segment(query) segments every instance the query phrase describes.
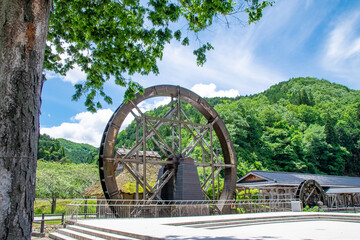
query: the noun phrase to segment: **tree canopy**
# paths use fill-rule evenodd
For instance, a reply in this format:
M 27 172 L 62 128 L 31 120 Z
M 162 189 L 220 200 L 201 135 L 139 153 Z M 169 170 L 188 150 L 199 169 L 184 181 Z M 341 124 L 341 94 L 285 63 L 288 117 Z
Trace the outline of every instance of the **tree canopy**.
M 274 3 L 270 1 L 248 0 L 237 3 L 230 0 L 203 0 L 199 1 L 181 0 L 177 1 L 161 0 L 140 1 L 136 0 L 126 0 L 118 1 L 112 0 L 90 1 L 77 0 L 73 1 L 65 0 L 54 0 L 52 13 L 50 19 L 47 45 L 44 64 L 44 68 L 64 75 L 70 69 L 78 67 L 87 75 L 86 81 L 75 85 L 76 91 L 72 98 L 77 101 L 82 96 L 86 96 L 85 105 L 91 112 L 101 107 L 101 101 L 95 101 L 97 95 L 101 96 L 106 103 L 112 103 L 111 97 L 104 92 L 103 86 L 106 81 L 113 77 L 116 84 L 127 87 L 124 98 L 126 100 L 130 99 L 138 92 L 143 92 L 142 86 L 131 80 L 131 75 L 136 74 L 146 75 L 150 73 L 158 74 L 157 61 L 162 58 L 165 45 L 173 39 L 180 41 L 182 45 L 189 45 L 189 33 L 192 32 L 196 34 L 210 26 L 215 18 L 225 17 L 236 13 L 247 12 L 249 23 L 258 21 L 262 16 L 262 9 Z M 210 43 L 203 43 L 199 41 L 200 47 L 193 52 L 196 57 L 198 65 L 202 65 L 206 60 L 206 51 L 213 49 Z
M 79 198 L 83 197 L 82 192 L 88 187 L 95 183 L 99 178 L 98 174 L 98 170 L 96 166 L 91 164 L 76 164 L 70 163 L 62 164 L 58 162 L 46 162 L 39 160 L 38 163 L 36 179 L 37 182 L 36 187 L 36 198 L 49 199 L 52 205 L 51 213 L 54 213 L 56 206 L 56 200 L 59 198 Z

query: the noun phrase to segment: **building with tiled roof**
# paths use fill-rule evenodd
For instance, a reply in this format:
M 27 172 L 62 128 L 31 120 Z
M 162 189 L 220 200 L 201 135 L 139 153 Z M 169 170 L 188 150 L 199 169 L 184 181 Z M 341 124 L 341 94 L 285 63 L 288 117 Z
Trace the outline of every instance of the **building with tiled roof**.
M 256 192 L 256 194 L 260 194 L 262 198 L 275 199 L 294 199 L 298 197 L 297 194 L 303 183 L 307 181 L 313 180 L 320 185 L 326 197 L 326 204 L 331 207 L 342 205 L 344 206 L 349 205 L 360 205 L 360 177 L 350 177 L 302 173 L 253 170 L 238 180 L 237 185 L 238 192 L 248 197 Z M 259 191 L 252 191 L 256 189 Z

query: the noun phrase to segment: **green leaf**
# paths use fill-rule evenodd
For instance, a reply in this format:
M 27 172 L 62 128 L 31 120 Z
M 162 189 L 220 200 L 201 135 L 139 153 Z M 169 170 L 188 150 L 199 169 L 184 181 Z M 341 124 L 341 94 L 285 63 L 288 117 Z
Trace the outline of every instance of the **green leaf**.
M 189 44 L 189 38 L 187 37 L 185 37 L 182 42 L 181 44 L 185 46 L 188 46 Z
M 175 39 L 179 41 L 181 40 L 181 31 L 179 30 L 177 30 L 174 34 Z

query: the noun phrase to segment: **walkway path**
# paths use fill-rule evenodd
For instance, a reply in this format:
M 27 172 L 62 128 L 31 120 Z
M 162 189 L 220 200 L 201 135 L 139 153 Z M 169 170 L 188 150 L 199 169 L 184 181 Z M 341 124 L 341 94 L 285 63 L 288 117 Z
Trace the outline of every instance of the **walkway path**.
M 259 240 L 261 239 L 268 240 L 281 240 L 285 239 L 294 240 L 322 240 L 331 240 L 360 239 L 360 214 L 346 214 L 345 216 L 354 216 L 354 222 L 326 220 L 319 218 L 313 221 L 304 221 L 272 223 L 269 222 L 265 224 L 240 226 L 230 225 L 235 221 L 239 221 L 239 217 L 244 221 L 255 218 L 280 217 L 299 216 L 297 217 L 311 218 L 311 213 L 285 213 L 265 213 L 234 215 L 207 216 L 195 217 L 157 218 L 112 219 L 92 220 L 78 221 L 78 224 L 97 228 L 101 228 L 120 233 L 122 232 L 133 233 L 136 235 L 149 236 L 152 238 L 165 239 L 235 239 Z M 315 213 L 320 216 L 324 215 L 329 217 L 334 216 L 341 218 L 344 214 Z M 197 225 L 198 222 L 205 222 L 201 225 Z M 210 226 L 215 223 L 215 227 Z

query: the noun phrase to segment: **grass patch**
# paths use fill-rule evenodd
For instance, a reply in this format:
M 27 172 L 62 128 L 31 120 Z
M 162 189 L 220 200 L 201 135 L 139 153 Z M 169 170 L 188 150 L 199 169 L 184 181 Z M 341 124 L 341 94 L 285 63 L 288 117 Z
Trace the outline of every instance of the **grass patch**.
M 58 225 L 62 224 L 61 220 L 54 220 L 50 221 L 45 221 L 45 225 Z M 33 226 L 40 226 L 41 224 L 42 223 L 33 222 Z M 46 220 L 46 217 L 45 218 Z
M 41 199 L 36 199 L 34 205 L 34 214 L 37 215 L 44 213 L 45 214 L 51 214 L 51 205 L 50 201 Z M 64 212 L 65 212 L 66 205 L 71 203 L 74 200 L 70 199 L 59 199 L 58 201 L 57 199 L 55 214 L 60 214 Z
M 34 203 L 34 213 L 35 215 L 39 215 L 43 213 L 46 214 L 51 214 L 51 205 L 50 201 L 42 199 L 36 199 Z M 58 214 L 65 213 L 66 209 L 66 205 L 71 203 L 72 201 L 73 203 L 73 199 L 58 199 L 57 202 L 56 207 L 55 214 Z M 87 202 L 87 204 L 97 204 L 97 201 L 92 199 L 88 199 Z M 92 208 L 96 209 L 95 208 L 95 206 L 88 206 L 88 210 L 89 212 L 94 211 Z M 81 212 L 83 211 L 83 207 L 80 207 L 79 212 Z

